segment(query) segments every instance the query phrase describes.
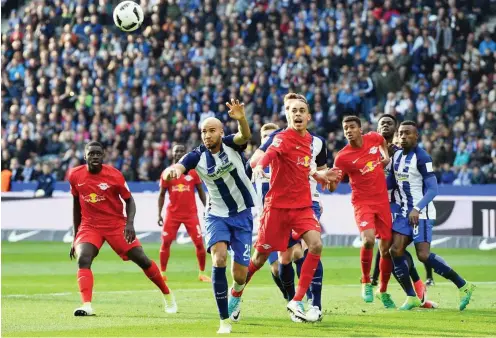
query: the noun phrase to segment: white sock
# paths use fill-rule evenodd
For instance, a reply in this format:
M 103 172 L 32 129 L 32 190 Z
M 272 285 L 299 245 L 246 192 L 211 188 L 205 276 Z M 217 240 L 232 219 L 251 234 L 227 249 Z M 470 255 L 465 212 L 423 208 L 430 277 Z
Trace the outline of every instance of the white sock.
M 238 284 L 234 281 L 233 285 L 233 289 L 237 292 L 239 292 L 243 290 L 246 284 Z

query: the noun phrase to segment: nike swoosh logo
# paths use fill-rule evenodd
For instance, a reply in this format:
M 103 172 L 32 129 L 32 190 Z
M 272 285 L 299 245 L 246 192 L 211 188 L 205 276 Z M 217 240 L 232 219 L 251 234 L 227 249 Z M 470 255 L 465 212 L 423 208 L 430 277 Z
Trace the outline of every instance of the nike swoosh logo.
M 64 236 L 62 240 L 64 244 L 65 243 L 73 243 L 71 242 L 75 239 L 74 238 L 72 234 L 72 230 L 69 230 Z
M 226 293 L 228 291 L 224 291 L 222 292 L 218 292 L 215 294 L 219 295 L 222 295 Z
M 433 240 L 431 242 L 431 247 L 435 246 L 439 244 L 441 244 L 445 242 L 446 242 L 452 238 L 450 237 L 446 237 L 444 238 Z
M 238 320 L 238 319 L 240 315 L 239 311 L 236 316 L 234 313 L 232 316 L 234 320 Z
M 143 233 L 136 235 L 137 240 L 138 239 L 142 239 L 146 237 L 147 237 L 153 233 L 151 232 L 147 232 Z
M 33 236 L 42 231 L 40 230 L 36 230 L 25 232 L 26 233 L 17 234 L 16 230 L 14 230 L 8 237 L 8 241 L 11 242 L 16 242 L 21 241 L 25 239 Z
M 357 159 L 351 162 L 353 163 L 353 164 L 357 162 L 359 160 Z
M 488 243 L 488 239 L 483 239 L 479 245 L 479 249 L 485 251 L 489 250 L 496 249 L 496 242 L 490 243 Z
M 300 146 L 296 146 L 296 149 L 300 149 Z
M 81 183 L 83 184 L 78 184 L 78 187 L 85 185 L 85 183 Z

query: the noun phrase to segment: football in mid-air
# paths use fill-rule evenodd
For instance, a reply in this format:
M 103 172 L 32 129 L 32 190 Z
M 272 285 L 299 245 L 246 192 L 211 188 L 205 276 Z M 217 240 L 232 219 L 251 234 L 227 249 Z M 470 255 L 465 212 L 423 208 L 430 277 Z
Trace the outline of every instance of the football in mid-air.
M 134 31 L 139 28 L 142 24 L 144 19 L 144 14 L 141 6 L 133 1 L 125 0 L 127 1 L 120 2 L 115 8 L 113 14 L 114 23 L 118 27 L 123 31 L 128 32 Z

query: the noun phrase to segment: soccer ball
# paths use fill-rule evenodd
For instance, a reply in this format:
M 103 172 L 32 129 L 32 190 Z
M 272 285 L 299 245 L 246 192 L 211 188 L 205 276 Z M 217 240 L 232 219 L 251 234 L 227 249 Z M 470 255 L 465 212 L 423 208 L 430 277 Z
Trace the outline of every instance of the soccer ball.
M 144 14 L 141 6 L 133 1 L 126 0 L 118 4 L 114 10 L 113 14 L 114 24 L 118 27 L 123 31 L 128 32 L 134 31 L 139 28 L 142 24 L 144 19 Z

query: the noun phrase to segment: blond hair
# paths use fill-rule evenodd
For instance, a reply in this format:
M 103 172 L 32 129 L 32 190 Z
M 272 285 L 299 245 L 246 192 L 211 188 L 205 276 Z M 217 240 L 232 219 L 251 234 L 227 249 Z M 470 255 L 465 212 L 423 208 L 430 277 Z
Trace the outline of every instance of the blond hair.
M 268 130 L 275 130 L 279 129 L 279 126 L 277 124 L 273 123 L 267 123 L 263 125 L 260 130 L 262 132 L 264 132 Z

